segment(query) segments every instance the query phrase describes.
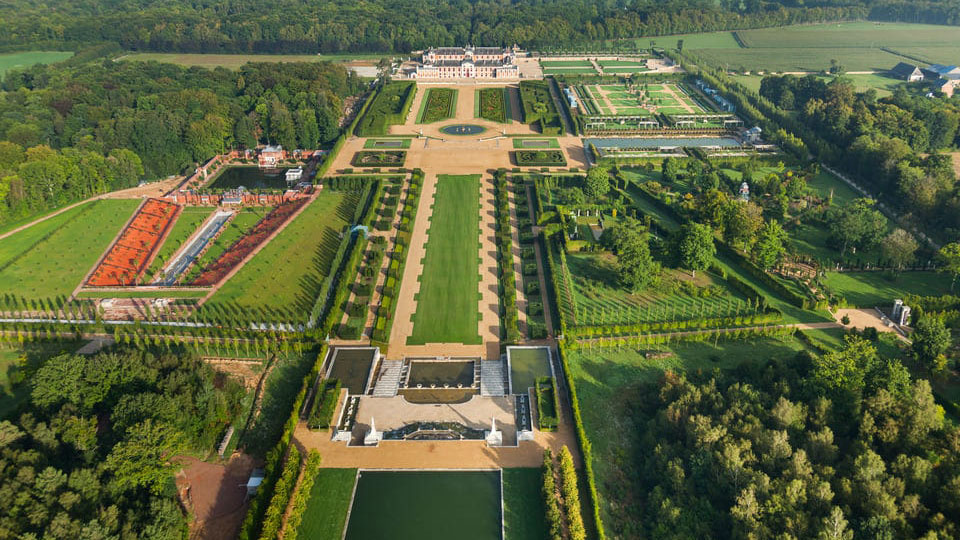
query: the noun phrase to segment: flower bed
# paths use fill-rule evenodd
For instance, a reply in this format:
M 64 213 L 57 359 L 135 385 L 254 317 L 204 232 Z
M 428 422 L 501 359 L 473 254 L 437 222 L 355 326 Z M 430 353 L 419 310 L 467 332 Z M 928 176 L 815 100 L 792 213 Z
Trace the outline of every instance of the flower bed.
M 217 283 L 241 262 L 303 206 L 310 200 L 306 198 L 302 198 L 293 201 L 281 204 L 274 209 L 228 249 L 215 261 L 206 267 L 202 272 L 191 284 L 199 286 L 209 286 Z
M 480 117 L 492 121 L 502 123 L 506 123 L 505 90 L 501 88 L 486 88 L 479 91 L 480 101 L 479 108 Z
M 400 151 L 360 151 L 355 153 L 351 161 L 352 165 L 358 167 L 398 167 L 404 164 L 406 152 Z
M 561 150 L 518 150 L 513 152 L 515 164 L 519 166 L 566 166 L 567 162 Z
M 87 281 L 87 285 L 96 287 L 101 286 L 124 286 L 136 283 L 146 268 L 155 252 L 159 247 L 163 237 L 176 220 L 182 207 L 178 205 L 157 199 L 148 199 L 141 207 Z
M 456 90 L 448 88 L 432 88 L 427 91 L 424 107 L 421 111 L 418 123 L 427 124 L 454 117 L 454 109 L 456 101 Z

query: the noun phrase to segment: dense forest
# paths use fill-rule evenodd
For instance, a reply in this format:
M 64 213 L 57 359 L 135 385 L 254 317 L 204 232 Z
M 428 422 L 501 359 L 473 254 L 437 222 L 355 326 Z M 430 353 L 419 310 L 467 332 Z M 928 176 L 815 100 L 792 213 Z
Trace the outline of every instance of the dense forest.
M 510 45 L 518 43 L 526 47 L 568 45 L 594 40 L 763 27 L 847 19 L 899 20 L 945 24 L 960 24 L 960 1 L 929 2 L 821 0 L 813 3 L 794 0 L 642 1 L 607 0 L 598 2 L 584 0 L 494 1 L 440 0 L 376 0 L 359 3 L 348 0 L 307 3 L 285 0 L 268 4 L 246 0 L 221 0 L 199 3 L 134 0 L 104 2 L 89 0 L 51 5 L 23 0 L 16 0 L 0 5 L 0 48 L 20 48 L 29 43 L 55 45 L 112 41 L 125 49 L 154 51 L 262 53 L 389 51 L 404 52 L 435 45 Z
M 634 387 L 630 401 L 635 416 L 637 445 L 632 456 L 626 457 L 616 491 L 621 494 L 613 508 L 626 518 L 619 521 L 631 530 L 617 531 L 623 537 L 692 538 L 804 538 L 839 539 L 952 538 L 958 534 L 955 519 L 960 510 L 960 429 L 944 419 L 944 410 L 935 404 L 928 381 L 913 378 L 899 360 L 879 356 L 871 341 L 849 336 L 845 349 L 816 356 L 802 352 L 790 362 L 746 365 L 737 370 L 688 377 L 668 371 L 659 383 Z
M 0 223 L 98 193 L 133 186 L 141 179 L 154 179 L 183 172 L 221 152 L 236 147 L 253 147 L 260 143 L 278 143 L 287 148 L 316 148 L 337 138 L 344 97 L 357 93 L 363 87 L 358 78 L 344 67 L 328 63 L 249 63 L 239 70 L 187 68 L 169 64 L 101 60 L 74 65 L 37 66 L 9 73 L 3 81 L 0 107 Z
M 0 514 L 0 538 L 42 538 L 71 539 L 135 538 L 168 539 L 183 538 L 187 523 L 174 496 L 175 456 L 186 453 L 205 454 L 215 447 L 217 438 L 237 414 L 244 390 L 240 384 L 215 372 L 189 351 L 156 355 L 139 351 L 124 350 L 91 356 L 64 355 L 50 359 L 28 377 L 33 388 L 30 401 L 22 406 L 17 420 L 0 422 Z
M 949 99 L 930 99 L 922 95 L 911 95 L 902 86 L 890 97 L 877 100 L 876 91 L 857 93 L 850 82 L 842 78 L 827 84 L 813 76 L 801 77 L 788 75 L 764 77 L 759 94 L 782 109 L 796 111 L 798 120 L 820 137 L 835 147 L 843 157 L 844 169 L 855 175 L 875 192 L 883 193 L 923 225 L 960 231 L 960 199 L 955 190 L 957 180 L 949 155 L 935 152 L 960 147 L 960 97 Z

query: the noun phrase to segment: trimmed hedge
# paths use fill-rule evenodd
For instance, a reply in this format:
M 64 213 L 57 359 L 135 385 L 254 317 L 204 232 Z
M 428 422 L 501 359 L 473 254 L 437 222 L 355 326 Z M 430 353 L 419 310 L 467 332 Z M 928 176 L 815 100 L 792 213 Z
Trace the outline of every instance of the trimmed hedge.
M 296 540 L 300 525 L 311 495 L 312 488 L 319 471 L 321 460 L 321 456 L 316 450 L 312 449 L 309 453 L 303 473 L 301 482 L 293 497 L 289 514 L 283 529 L 283 536 L 284 540 Z
M 333 416 L 341 393 L 341 381 L 337 379 L 325 379 L 318 387 L 313 399 L 313 403 L 307 423 L 307 428 L 313 430 L 322 429 L 328 429 L 334 422 Z
M 567 162 L 561 150 L 517 150 L 512 152 L 513 156 L 513 162 L 519 166 L 566 166 Z
M 283 517 L 296 484 L 297 478 L 301 464 L 300 453 L 296 446 L 290 446 L 289 454 L 283 468 L 283 472 L 275 487 L 273 495 L 266 511 L 260 538 L 262 540 L 271 540 L 277 538 L 281 528 Z
M 416 93 L 416 83 L 412 81 L 395 81 L 384 84 L 372 99 L 363 117 L 354 129 L 354 133 L 361 137 L 382 136 L 387 134 L 389 125 L 402 124 L 410 110 Z
M 548 448 L 544 450 L 544 458 L 542 471 L 543 477 L 542 495 L 545 503 L 545 519 L 548 526 L 550 538 L 552 540 L 562 540 L 563 536 L 562 515 L 560 508 L 560 503 L 556 486 L 554 467 L 554 462 L 551 450 Z
M 560 453 L 560 467 L 561 485 L 566 513 L 569 536 L 571 540 L 586 540 L 586 532 L 581 512 L 577 476 L 571 453 L 567 447 L 563 446 Z
M 538 423 L 538 428 L 542 431 L 556 431 L 559 423 L 559 399 L 556 384 L 556 380 L 552 377 L 545 376 L 536 378 L 535 391 L 537 401 Z

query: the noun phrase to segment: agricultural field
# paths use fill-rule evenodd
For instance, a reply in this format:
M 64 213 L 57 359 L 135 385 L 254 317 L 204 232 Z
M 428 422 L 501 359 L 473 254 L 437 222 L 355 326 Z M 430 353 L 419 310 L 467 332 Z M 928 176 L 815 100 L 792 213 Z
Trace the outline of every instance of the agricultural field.
M 895 49 L 902 47 L 935 47 L 960 41 L 960 28 L 953 26 L 943 26 L 920 24 L 867 22 L 845 22 L 813 25 L 805 25 L 738 31 L 737 34 L 747 48 L 773 48 L 792 49 L 815 48 L 865 48 L 888 47 Z M 691 45 L 684 45 L 693 48 L 698 48 Z
M 428 124 L 455 117 L 456 105 L 458 90 L 449 88 L 430 88 L 426 90 L 417 119 L 417 124 Z
M 480 344 L 479 330 L 479 215 L 480 175 L 451 176 L 439 175 L 437 186 L 420 283 L 412 334 L 407 340 L 407 344 L 446 343 L 457 343 Z
M 887 71 L 905 58 L 878 49 L 862 48 L 834 49 L 822 48 L 787 49 L 777 48 L 752 49 L 720 50 L 706 49 L 696 51 L 696 55 L 713 65 L 739 71 L 753 71 L 760 70 L 782 72 L 818 72 L 828 70 L 831 66 L 831 59 L 835 59 L 846 71 Z
M 342 537 L 354 487 L 357 469 L 320 469 L 314 483 L 298 533 L 298 537 L 303 538 L 331 539 Z
M 257 307 L 268 310 L 277 309 L 294 310 L 303 313 L 309 312 L 330 269 L 331 262 L 340 242 L 340 233 L 349 222 L 359 201 L 356 193 L 324 190 L 304 211 L 218 290 L 209 301 L 214 304 L 220 303 L 233 304 L 243 307 Z
M 293 54 L 287 55 L 283 54 L 273 55 L 256 54 L 252 55 L 240 54 L 203 54 L 181 53 L 132 53 L 120 57 L 118 60 L 127 61 L 154 61 L 164 63 L 170 63 L 190 67 L 198 66 L 211 69 L 219 67 L 235 70 L 247 63 L 254 62 L 347 62 L 355 60 L 379 60 L 383 55 L 362 53 L 354 54 L 307 54 L 301 55 Z
M 0 80 L 8 70 L 16 68 L 27 68 L 36 64 L 50 64 L 62 61 L 68 59 L 73 56 L 74 52 L 64 51 L 30 51 L 23 52 L 0 54 Z
M 43 299 L 70 294 L 100 258 L 139 204 L 139 200 L 107 199 L 84 204 L 79 209 L 74 209 L 36 225 L 43 228 L 37 232 L 31 232 L 32 226 L 0 241 L 0 253 L 7 252 L 7 260 L 0 263 L 0 294 L 11 294 L 30 300 Z

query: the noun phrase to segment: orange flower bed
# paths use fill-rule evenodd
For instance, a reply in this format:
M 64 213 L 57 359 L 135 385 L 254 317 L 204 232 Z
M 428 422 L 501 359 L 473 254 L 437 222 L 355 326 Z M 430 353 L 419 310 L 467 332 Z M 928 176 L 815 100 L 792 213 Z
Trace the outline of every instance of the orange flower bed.
M 139 278 L 159 246 L 162 238 L 177 219 L 182 208 L 178 205 L 157 199 L 148 199 L 141 207 L 87 281 L 87 286 L 124 286 L 134 284 Z
M 239 264 L 274 232 L 278 229 L 310 199 L 302 198 L 279 205 L 275 208 L 261 220 L 247 233 L 239 239 L 215 261 L 206 267 L 200 275 L 193 281 L 191 285 L 204 286 L 210 286 L 216 284 Z

